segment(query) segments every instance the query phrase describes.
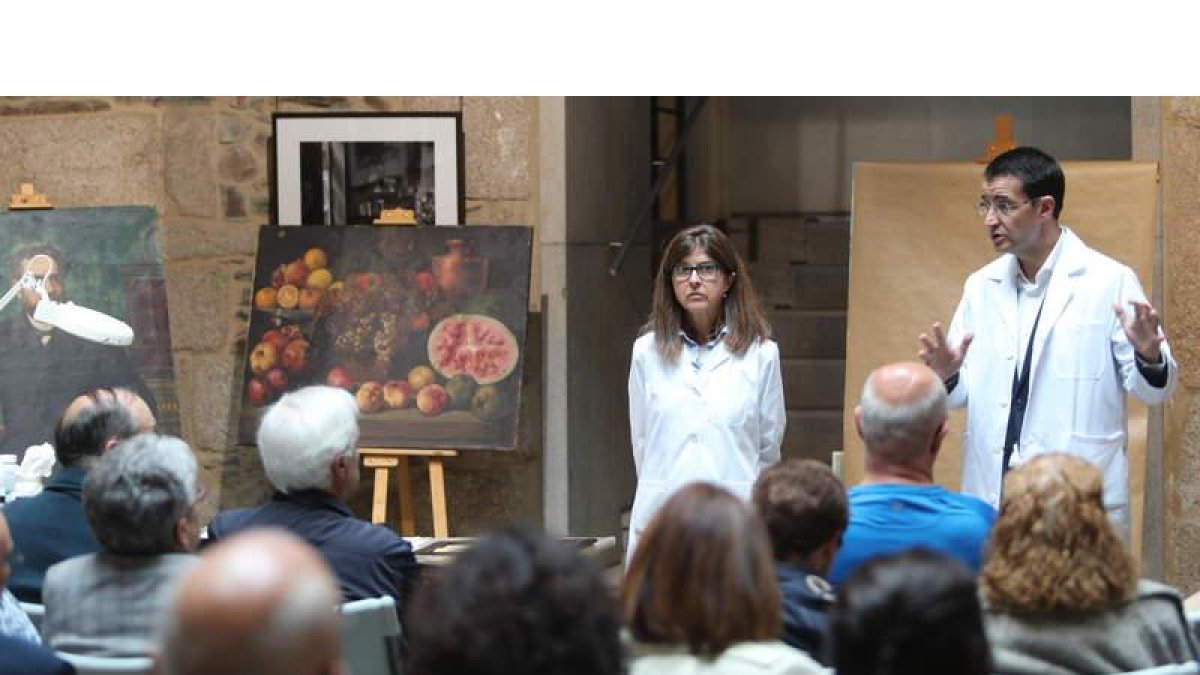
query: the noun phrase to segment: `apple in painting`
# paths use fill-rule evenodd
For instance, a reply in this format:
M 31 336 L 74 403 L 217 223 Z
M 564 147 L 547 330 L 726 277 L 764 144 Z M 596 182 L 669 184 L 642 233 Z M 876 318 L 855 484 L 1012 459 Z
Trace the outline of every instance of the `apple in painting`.
M 414 281 L 421 291 L 428 294 L 434 291 L 436 284 L 433 274 L 428 270 L 420 270 L 414 276 Z
M 372 381 L 362 383 L 355 395 L 356 401 L 361 412 L 366 413 L 374 413 L 379 411 L 384 407 L 383 388 L 379 383 Z
M 325 382 L 327 386 L 336 387 L 346 389 L 350 389 L 353 383 L 348 371 L 343 366 L 335 366 L 328 371 Z
M 390 409 L 399 409 L 407 407 L 412 404 L 413 400 L 411 393 L 411 389 L 408 382 L 404 380 L 391 380 L 384 384 L 383 393 L 385 402 Z
M 441 385 L 435 384 L 429 384 L 419 391 L 416 401 L 418 409 L 424 414 L 428 416 L 435 416 L 441 414 L 447 407 L 450 401 L 450 397 L 448 393 Z
M 301 338 L 290 341 L 280 356 L 280 360 L 284 368 L 291 373 L 299 373 L 305 370 L 308 366 L 307 353 L 309 346 L 309 342 Z
M 252 372 L 256 375 L 260 375 L 266 372 L 276 365 L 278 358 L 278 352 L 274 344 L 267 342 L 260 342 L 253 350 L 250 355 L 249 359 Z
M 284 273 L 284 279 L 286 284 L 290 284 L 298 287 L 304 287 L 310 273 L 308 266 L 301 260 L 297 260 L 288 264 L 285 268 Z
M 247 397 L 251 404 L 257 407 L 260 407 L 268 403 L 271 397 L 271 388 L 261 379 L 255 376 L 247 383 Z
M 272 344 L 277 351 L 281 351 L 286 346 L 290 339 L 277 329 L 269 329 L 263 333 L 260 342 Z
M 277 393 L 283 392 L 288 386 L 289 380 L 285 371 L 278 366 L 267 371 L 264 379 L 270 388 Z
M 321 289 L 309 287 L 304 287 L 299 293 L 298 307 L 302 310 L 314 310 L 320 303 L 323 293 Z

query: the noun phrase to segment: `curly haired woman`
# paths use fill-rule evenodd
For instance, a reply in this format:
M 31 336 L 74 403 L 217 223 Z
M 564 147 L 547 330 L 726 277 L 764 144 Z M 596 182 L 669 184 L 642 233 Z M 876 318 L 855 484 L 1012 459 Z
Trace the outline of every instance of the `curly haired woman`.
M 989 543 L 989 554 L 981 575 L 986 625 L 996 672 L 1005 675 L 1065 673 L 1115 673 L 1195 660 L 1197 647 L 1184 615 L 1180 596 L 1175 589 L 1137 576 L 1135 563 L 1107 516 L 1102 501 L 1102 475 L 1096 467 L 1076 456 L 1053 453 L 1039 456 L 1011 471 L 1005 479 L 1003 503 Z

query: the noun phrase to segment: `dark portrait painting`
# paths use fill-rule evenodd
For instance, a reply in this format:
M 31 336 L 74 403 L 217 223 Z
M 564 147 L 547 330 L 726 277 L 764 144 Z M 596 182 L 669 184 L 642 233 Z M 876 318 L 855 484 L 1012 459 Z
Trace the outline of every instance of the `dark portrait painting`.
M 0 213 L 0 250 L 6 252 L 0 274 L 2 288 L 13 293 L 0 315 L 0 453 L 22 456 L 28 446 L 52 441 L 53 427 L 70 401 L 87 390 L 100 387 L 128 387 L 143 397 L 155 412 L 160 433 L 179 434 L 179 423 L 157 214 L 150 207 L 105 207 Z
M 354 395 L 360 412 L 361 446 L 422 449 L 508 449 L 515 448 L 526 328 L 532 239 L 531 228 L 495 226 L 457 227 L 263 227 L 260 233 L 255 272 L 253 304 L 243 371 L 239 443 L 252 444 L 262 410 L 288 391 L 314 383 L 345 388 Z

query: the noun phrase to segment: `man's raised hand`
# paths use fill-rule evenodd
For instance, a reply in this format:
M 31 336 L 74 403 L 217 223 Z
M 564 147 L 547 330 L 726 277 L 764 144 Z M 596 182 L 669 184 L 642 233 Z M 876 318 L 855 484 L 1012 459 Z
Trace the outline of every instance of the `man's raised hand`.
M 919 358 L 943 380 L 949 379 L 959 371 L 968 349 L 973 339 L 973 333 L 964 334 L 958 346 L 952 348 L 948 344 L 940 323 L 936 322 L 931 327 L 930 333 L 922 333 L 918 338 L 922 345 L 921 349 L 918 353 Z
M 1159 315 L 1149 303 L 1130 300 L 1133 311 L 1128 313 L 1119 303 L 1114 303 L 1114 310 L 1121 323 L 1127 339 L 1141 358 L 1150 363 L 1159 363 L 1161 359 L 1161 345 L 1165 338 L 1159 333 L 1160 321 Z

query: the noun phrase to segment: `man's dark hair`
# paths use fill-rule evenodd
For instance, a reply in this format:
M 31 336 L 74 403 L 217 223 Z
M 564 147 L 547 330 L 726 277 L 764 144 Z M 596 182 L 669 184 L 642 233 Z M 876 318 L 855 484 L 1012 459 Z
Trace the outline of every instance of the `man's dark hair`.
M 68 263 L 62 251 L 54 245 L 44 242 L 27 242 L 16 247 L 9 254 L 9 265 L 10 273 L 18 276 L 24 272 L 18 269 L 19 264 L 23 261 L 39 255 L 47 255 L 56 262 L 56 272 L 60 277 L 66 274 Z M 15 277 L 9 280 L 10 284 L 16 280 Z
M 1018 179 L 1027 198 L 1032 199 L 1044 196 L 1053 197 L 1055 202 L 1053 216 L 1057 219 L 1061 214 L 1065 192 L 1065 179 L 1061 166 L 1053 157 L 1039 149 L 1027 146 L 1021 146 L 1000 154 L 988 163 L 984 172 L 985 181 L 991 181 L 999 177 L 1009 176 Z
M 607 675 L 624 672 L 616 607 L 596 567 L 571 548 L 547 536 L 522 529 L 507 529 L 484 537 L 431 580 L 422 585 L 407 614 L 406 630 L 409 634 L 410 658 L 405 673 L 416 675 L 451 673 L 462 675 L 505 675 L 519 672 L 528 675 Z
M 64 467 L 75 467 L 85 465 L 103 453 L 106 442 L 110 439 L 122 440 L 137 434 L 137 426 L 129 410 L 117 400 L 116 395 L 111 389 L 95 389 L 83 394 L 92 400 L 92 405 L 80 411 L 72 418 L 60 418 L 54 432 L 54 446 L 58 464 Z
M 759 476 L 753 488 L 752 502 L 766 526 L 776 560 L 795 561 L 806 558 L 847 528 L 848 506 L 844 486 L 827 465 L 815 460 L 789 460 L 770 467 Z
M 922 549 L 877 558 L 858 568 L 839 589 L 830 617 L 831 657 L 838 675 L 924 675 L 930 673 L 953 673 L 957 675 L 986 675 L 990 670 L 990 658 L 975 579 L 962 564 L 943 555 Z

